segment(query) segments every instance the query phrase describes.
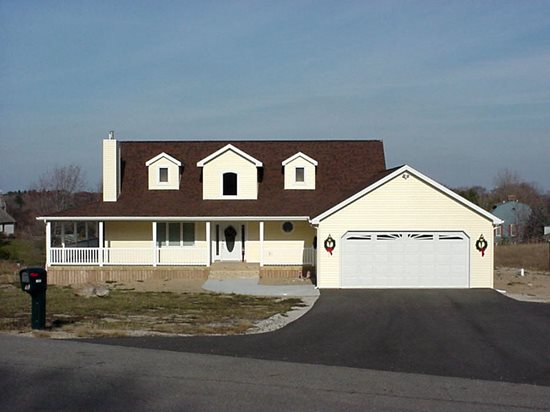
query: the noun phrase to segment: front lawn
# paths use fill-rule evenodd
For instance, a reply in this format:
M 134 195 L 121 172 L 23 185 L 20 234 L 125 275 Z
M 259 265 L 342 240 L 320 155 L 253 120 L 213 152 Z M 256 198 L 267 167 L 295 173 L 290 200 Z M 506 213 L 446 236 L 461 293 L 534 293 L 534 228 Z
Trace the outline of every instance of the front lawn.
M 204 293 L 138 292 L 127 290 L 111 290 L 109 296 L 87 298 L 74 296 L 72 288 L 49 286 L 47 291 L 46 328 L 40 335 L 47 336 L 57 336 L 62 332 L 69 337 L 123 336 L 129 335 L 162 333 L 198 335 L 219 334 L 237 334 L 244 333 L 257 322 L 279 313 L 285 313 L 294 307 L 303 305 L 301 300 L 294 298 L 288 299 Z M 31 297 L 14 285 L 0 285 L 0 331 L 21 332 L 30 332 Z

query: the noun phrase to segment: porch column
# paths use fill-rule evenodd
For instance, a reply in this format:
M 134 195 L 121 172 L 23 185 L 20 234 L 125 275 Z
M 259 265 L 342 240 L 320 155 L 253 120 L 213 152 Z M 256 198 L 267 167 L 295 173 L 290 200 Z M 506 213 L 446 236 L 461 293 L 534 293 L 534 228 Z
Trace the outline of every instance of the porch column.
M 51 222 L 47 220 L 46 225 L 46 269 L 48 269 L 51 264 L 51 254 L 50 250 L 51 246 Z
M 153 220 L 152 225 L 152 249 L 153 257 L 152 261 L 153 263 L 153 267 L 156 267 L 158 263 L 158 257 L 157 236 L 157 222 Z
M 99 239 L 98 262 L 100 267 L 103 267 L 104 253 L 104 222 L 100 220 L 99 225 Z
M 205 223 L 206 244 L 207 246 L 206 253 L 206 260 L 205 262 L 207 267 L 211 266 L 210 265 L 211 259 L 211 223 L 212 222 L 208 221 Z
M 261 221 L 259 223 L 259 230 L 260 250 L 260 266 L 262 267 L 264 264 L 264 223 L 265 222 Z

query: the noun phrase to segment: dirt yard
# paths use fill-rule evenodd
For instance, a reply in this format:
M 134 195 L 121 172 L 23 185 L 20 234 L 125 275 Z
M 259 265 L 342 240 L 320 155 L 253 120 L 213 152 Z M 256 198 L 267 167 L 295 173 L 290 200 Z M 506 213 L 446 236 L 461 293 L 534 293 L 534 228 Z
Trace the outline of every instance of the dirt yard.
M 520 300 L 538 302 L 543 302 L 550 303 L 550 274 L 549 272 L 524 269 L 524 276 L 521 275 L 520 269 L 502 267 L 495 269 L 494 282 L 494 288 L 501 291 L 504 291 L 507 296 Z
M 505 291 L 508 296 L 521 300 L 544 302 L 550 303 L 550 270 L 549 266 L 550 252 L 550 245 L 546 242 L 535 243 L 500 245 L 495 245 L 495 262 L 494 285 L 495 289 Z M 521 273 L 521 268 L 524 269 L 522 277 Z

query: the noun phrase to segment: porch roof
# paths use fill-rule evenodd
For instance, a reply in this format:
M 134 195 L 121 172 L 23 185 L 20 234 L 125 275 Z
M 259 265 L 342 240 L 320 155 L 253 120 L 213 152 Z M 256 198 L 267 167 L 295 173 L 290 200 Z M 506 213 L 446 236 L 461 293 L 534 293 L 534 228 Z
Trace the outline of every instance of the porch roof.
M 151 217 L 192 217 L 201 218 L 230 217 L 238 218 L 251 217 L 311 217 L 316 216 L 363 189 L 389 173 L 386 169 L 382 141 L 366 140 L 332 140 L 326 141 L 185 141 L 121 142 L 120 147 L 122 166 L 121 194 L 116 202 L 98 202 L 61 212 L 41 219 L 51 220 L 75 217 L 105 218 L 112 217 L 144 218 Z M 228 144 L 231 144 L 262 162 L 263 166 L 258 173 L 258 200 L 202 200 L 202 169 L 193 165 Z M 168 153 L 186 165 L 182 172 L 180 190 L 148 191 L 146 161 L 163 152 Z M 316 172 L 316 190 L 285 190 L 282 162 L 300 151 L 307 153 L 319 163 Z

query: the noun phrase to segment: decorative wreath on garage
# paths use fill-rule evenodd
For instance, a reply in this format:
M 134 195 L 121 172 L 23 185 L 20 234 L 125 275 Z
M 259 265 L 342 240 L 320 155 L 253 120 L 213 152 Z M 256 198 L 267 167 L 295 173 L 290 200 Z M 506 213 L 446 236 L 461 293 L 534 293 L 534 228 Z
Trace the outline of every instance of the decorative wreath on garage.
M 481 252 L 482 257 L 484 256 L 485 250 L 486 250 L 488 246 L 488 242 L 485 240 L 483 235 L 480 235 L 479 239 L 476 242 L 476 249 Z
M 329 236 L 325 239 L 324 244 L 325 249 L 332 255 L 332 251 L 334 250 L 335 246 L 335 240 L 331 237 L 330 233 Z

